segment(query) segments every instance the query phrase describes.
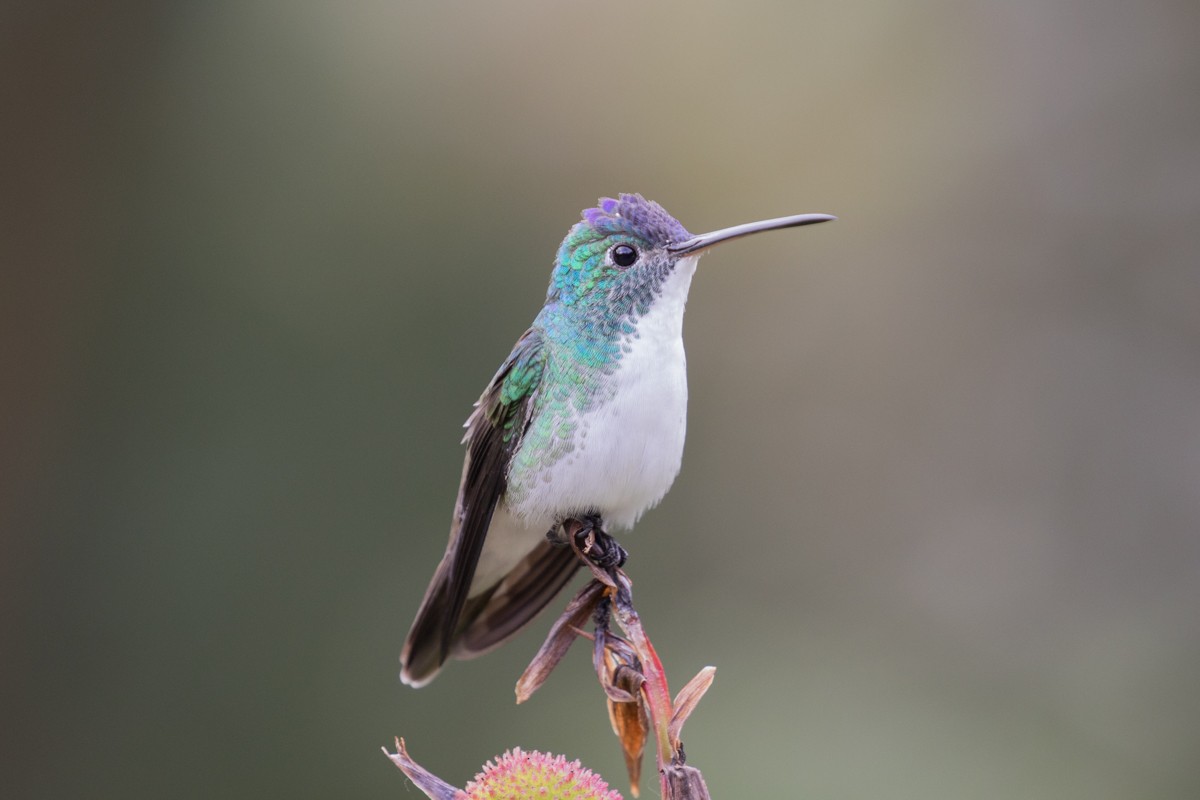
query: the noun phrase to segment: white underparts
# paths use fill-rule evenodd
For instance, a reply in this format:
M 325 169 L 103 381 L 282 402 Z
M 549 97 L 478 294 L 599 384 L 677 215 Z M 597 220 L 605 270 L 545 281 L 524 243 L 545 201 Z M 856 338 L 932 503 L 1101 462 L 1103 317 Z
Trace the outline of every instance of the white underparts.
M 561 516 L 597 510 L 612 527 L 630 528 L 643 512 L 657 504 L 668 491 L 680 469 L 686 430 L 687 386 L 682 324 L 686 300 L 699 256 L 680 259 L 646 314 L 637 320 L 636 333 L 629 339 L 617 369 L 606 379 L 611 382 L 600 391 L 607 399 L 575 420 L 578 427 L 573 452 L 534 476 L 514 513 L 530 523 L 551 523 Z

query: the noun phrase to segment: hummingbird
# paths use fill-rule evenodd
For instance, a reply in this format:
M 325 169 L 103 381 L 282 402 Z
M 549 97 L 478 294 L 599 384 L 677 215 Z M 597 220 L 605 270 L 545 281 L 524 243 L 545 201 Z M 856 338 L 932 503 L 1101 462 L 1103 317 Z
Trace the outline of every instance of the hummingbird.
M 470 659 L 496 648 L 528 624 L 568 582 L 581 562 L 562 540 L 563 522 L 572 518 L 626 530 L 664 497 L 680 471 L 686 428 L 687 385 L 682 326 L 686 300 L 699 257 L 718 243 L 764 231 L 835 220 L 825 213 L 786 216 L 693 235 L 659 205 L 636 194 L 621 194 L 584 211 L 558 249 L 544 305 L 493 377 L 464 425 L 466 453 L 447 547 L 424 597 L 401 652 L 401 680 L 417 688 L 432 680 L 448 658 Z

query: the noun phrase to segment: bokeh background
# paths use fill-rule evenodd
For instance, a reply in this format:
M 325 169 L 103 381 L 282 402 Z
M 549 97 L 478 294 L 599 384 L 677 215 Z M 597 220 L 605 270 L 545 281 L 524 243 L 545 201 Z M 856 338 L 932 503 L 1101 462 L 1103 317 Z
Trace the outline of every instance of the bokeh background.
M 580 210 L 602 195 L 635 190 L 662 203 L 694 232 L 786 213 L 834 212 L 838 223 L 740 241 L 705 258 L 693 287 L 686 326 L 692 397 L 684 468 L 671 495 L 627 537 L 640 608 L 676 687 L 707 663 L 719 674 L 684 737 L 715 797 L 874 798 L 1195 798 L 1200 790 L 1200 5 L 1182 0 L 613 3 L 6 3 L 0 13 L 0 288 L 0 650 L 5 798 L 417 797 L 378 749 L 402 733 L 418 761 L 461 786 L 486 759 L 515 744 L 578 756 L 624 791 L 623 766 L 582 647 L 527 706 L 514 707 L 511 687 L 549 625 L 548 617 L 499 653 L 455 666 L 419 693 L 398 684 L 397 651 L 444 543 L 460 467 L 459 429 L 479 391 L 540 306 L 555 247 Z

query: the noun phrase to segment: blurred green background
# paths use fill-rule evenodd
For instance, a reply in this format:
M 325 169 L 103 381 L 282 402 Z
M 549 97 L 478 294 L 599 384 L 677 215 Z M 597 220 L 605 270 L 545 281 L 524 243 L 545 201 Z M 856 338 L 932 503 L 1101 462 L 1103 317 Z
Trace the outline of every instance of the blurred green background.
M 719 673 L 684 737 L 716 798 L 1197 798 L 1200 782 L 1200 5 L 1182 0 L 763 3 L 7 3 L 0 12 L 1 260 L 0 635 L 5 798 L 416 797 L 378 749 L 402 733 L 423 765 L 461 786 L 486 759 L 515 744 L 577 756 L 625 792 L 623 766 L 582 647 L 527 706 L 514 707 L 512 685 L 549 626 L 548 616 L 499 653 L 453 667 L 419 693 L 398 684 L 397 653 L 445 539 L 461 463 L 460 425 L 486 381 L 540 306 L 555 247 L 597 196 L 635 190 L 662 203 L 693 232 L 793 212 L 834 212 L 838 223 L 737 242 L 701 262 L 686 322 L 692 397 L 684 468 L 670 496 L 627 537 L 640 608 L 676 688 L 706 663 Z

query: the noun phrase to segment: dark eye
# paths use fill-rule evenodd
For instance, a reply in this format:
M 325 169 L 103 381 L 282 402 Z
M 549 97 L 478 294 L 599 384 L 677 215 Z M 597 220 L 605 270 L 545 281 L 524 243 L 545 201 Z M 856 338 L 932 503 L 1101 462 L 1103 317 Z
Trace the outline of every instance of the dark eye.
M 638 253 L 636 249 L 626 244 L 619 244 L 612 249 L 611 254 L 613 263 L 622 268 L 626 268 L 633 265 L 638 260 Z

